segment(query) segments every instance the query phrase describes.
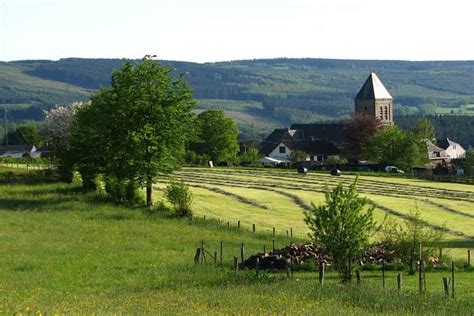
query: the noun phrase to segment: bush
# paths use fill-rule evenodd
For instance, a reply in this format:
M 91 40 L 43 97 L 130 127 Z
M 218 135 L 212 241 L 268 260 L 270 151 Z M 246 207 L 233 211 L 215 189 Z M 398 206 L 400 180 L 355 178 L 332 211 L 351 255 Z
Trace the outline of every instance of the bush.
M 417 207 L 409 212 L 410 217 L 405 220 L 405 225 L 401 225 L 395 222 L 389 222 L 386 227 L 383 233 L 383 242 L 387 247 L 387 248 L 395 251 L 395 255 L 408 267 L 410 275 L 416 273 L 416 261 L 419 259 L 420 243 L 423 249 L 422 255 L 424 260 L 427 261 L 430 256 L 436 256 L 439 242 L 443 240 L 445 235 L 444 231 L 440 230 L 435 230 L 425 224 L 421 218 L 421 213 Z
M 104 177 L 105 187 L 105 191 L 113 198 L 117 201 L 122 202 L 127 202 L 132 204 L 139 203 L 143 203 L 143 195 L 134 182 L 129 180 L 119 179 L 115 177 L 110 176 Z
M 183 181 L 179 182 L 172 181 L 165 189 L 165 196 L 169 202 L 173 205 L 176 215 L 181 217 L 188 216 L 192 215 L 191 205 L 193 200 L 192 193 L 189 188 Z
M 333 258 L 333 265 L 336 271 L 338 271 L 343 281 L 350 281 L 354 267 L 353 263 L 360 257 L 364 250 L 368 248 L 370 235 L 376 230 L 376 224 L 373 219 L 373 213 L 374 207 L 369 205 L 369 201 L 367 198 L 359 197 L 356 191 L 356 180 L 347 190 L 340 184 L 330 192 L 326 192 L 326 203 L 316 206 L 313 203 L 311 210 L 305 212 L 305 220 L 311 232 L 311 236 L 317 246 L 323 249 L 329 255 Z

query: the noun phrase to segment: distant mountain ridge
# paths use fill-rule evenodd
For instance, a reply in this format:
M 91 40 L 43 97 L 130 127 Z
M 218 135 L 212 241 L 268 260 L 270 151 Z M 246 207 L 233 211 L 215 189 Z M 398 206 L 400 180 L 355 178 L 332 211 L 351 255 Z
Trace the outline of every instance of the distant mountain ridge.
M 411 61 L 389 60 L 348 60 L 303 58 L 299 59 L 277 58 L 208 63 L 196 63 L 180 61 L 160 61 L 172 69 L 174 74 L 182 73 L 191 86 L 197 99 L 199 109 L 215 108 L 224 110 L 238 121 L 241 130 L 252 130 L 255 135 L 276 127 L 288 126 L 292 123 L 327 121 L 340 121 L 348 118 L 354 113 L 354 98 L 370 72 L 374 69 L 394 99 L 395 118 L 405 115 L 434 114 L 451 114 L 474 115 L 474 61 Z M 75 100 L 87 100 L 94 91 L 110 84 L 111 72 L 123 63 L 123 59 L 104 59 L 63 58 L 57 61 L 43 60 L 28 60 L 8 62 L 0 62 L 0 113 L 5 105 L 9 107 L 9 114 L 13 120 L 42 119 L 42 109 L 55 105 L 69 103 Z

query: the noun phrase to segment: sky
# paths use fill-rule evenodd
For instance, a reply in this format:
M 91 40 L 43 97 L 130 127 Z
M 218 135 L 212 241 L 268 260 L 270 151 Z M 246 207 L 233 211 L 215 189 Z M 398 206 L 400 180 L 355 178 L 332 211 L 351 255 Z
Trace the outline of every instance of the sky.
M 147 54 L 156 54 L 159 59 L 208 62 L 244 59 L 286 57 L 295 58 L 382 59 L 417 60 L 474 60 L 474 0 L 468 0 L 230 0 L 0 0 L 0 61 L 30 59 L 57 59 L 69 57 L 100 58 L 140 58 Z

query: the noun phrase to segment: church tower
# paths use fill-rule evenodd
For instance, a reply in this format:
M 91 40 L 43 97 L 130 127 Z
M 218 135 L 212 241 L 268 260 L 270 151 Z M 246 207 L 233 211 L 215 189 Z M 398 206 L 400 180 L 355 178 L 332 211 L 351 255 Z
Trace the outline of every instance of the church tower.
M 376 117 L 385 125 L 393 125 L 393 99 L 374 71 L 372 71 L 355 98 L 355 114 L 364 113 Z

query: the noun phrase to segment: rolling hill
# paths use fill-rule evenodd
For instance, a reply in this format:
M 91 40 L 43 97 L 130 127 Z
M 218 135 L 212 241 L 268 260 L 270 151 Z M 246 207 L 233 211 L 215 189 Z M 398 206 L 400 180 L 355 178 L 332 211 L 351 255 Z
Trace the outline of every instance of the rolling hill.
M 175 61 L 161 61 L 177 74 L 183 73 L 193 89 L 198 102 L 198 109 L 223 109 L 239 123 L 239 127 L 250 138 L 259 136 L 278 126 L 285 126 L 290 123 L 338 120 L 348 118 L 353 112 L 353 98 L 371 70 L 375 69 L 395 99 L 395 116 L 424 114 L 463 115 L 474 114 L 474 61 L 392 61 L 368 60 L 299 59 L 280 58 L 233 61 L 201 64 Z M 120 67 L 122 59 L 93 59 L 65 58 L 57 61 L 41 60 L 29 60 L 0 63 L 0 108 L 8 106 L 11 120 L 41 120 L 43 109 L 58 103 L 68 103 L 74 100 L 85 100 L 100 87 L 109 85 L 111 72 Z

